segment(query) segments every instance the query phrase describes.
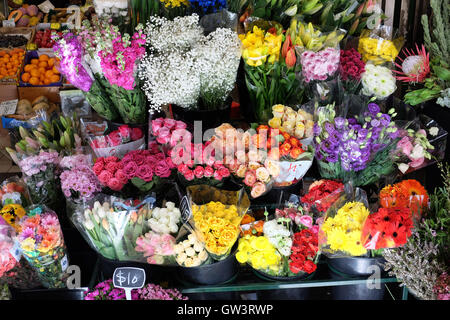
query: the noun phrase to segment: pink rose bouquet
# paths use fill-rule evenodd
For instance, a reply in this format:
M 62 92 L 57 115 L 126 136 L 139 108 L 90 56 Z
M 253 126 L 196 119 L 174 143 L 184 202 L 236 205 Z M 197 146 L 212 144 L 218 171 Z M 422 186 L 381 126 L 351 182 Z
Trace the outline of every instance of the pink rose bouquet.
M 105 136 L 97 136 L 90 138 L 90 145 L 97 157 L 103 157 L 112 156 L 123 157 L 127 152 L 138 149 L 145 149 L 145 138 L 142 129 L 135 127 L 130 127 L 127 125 L 121 125 L 118 129 L 111 132 Z
M 146 259 L 147 263 L 152 264 L 165 264 L 163 265 L 171 264 L 175 264 L 175 253 L 174 248 L 176 244 L 175 238 L 169 234 L 159 234 L 151 231 L 140 237 L 136 240 L 136 252 L 141 252 Z
M 329 47 L 325 49 L 317 52 L 310 51 L 306 51 L 301 54 L 302 74 L 304 78 L 307 83 L 314 80 L 321 81 L 327 80 L 331 76 L 335 74 L 339 67 L 340 54 L 340 50 L 333 48 Z
M 178 121 L 173 119 L 167 118 L 158 118 L 151 121 L 151 129 L 152 135 L 156 138 L 156 142 L 162 145 L 167 145 L 171 148 L 175 147 L 179 143 L 184 141 L 188 141 L 190 142 L 192 138 L 192 134 L 186 130 L 187 124 L 182 121 Z

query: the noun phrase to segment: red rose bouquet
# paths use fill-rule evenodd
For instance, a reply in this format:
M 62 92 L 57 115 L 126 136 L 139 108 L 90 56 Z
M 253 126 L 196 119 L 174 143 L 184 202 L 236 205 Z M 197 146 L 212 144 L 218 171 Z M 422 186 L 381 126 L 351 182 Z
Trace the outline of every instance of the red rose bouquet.
M 381 208 L 376 212 L 369 215 L 364 224 L 361 235 L 361 241 L 366 249 L 372 249 L 376 250 L 386 248 L 393 248 L 403 246 L 411 235 L 413 226 L 410 209 L 409 208 Z
M 344 185 L 340 182 L 335 181 L 331 180 L 323 180 L 325 179 L 314 182 L 309 188 L 308 193 L 301 197 L 301 201 L 305 210 L 310 211 L 314 209 L 320 212 L 326 212 L 330 207 L 340 196 L 340 195 L 344 190 Z
M 91 137 L 88 139 L 90 140 L 89 144 L 97 157 L 104 157 L 113 156 L 122 157 L 129 151 L 145 148 L 145 139 L 144 134 L 140 128 L 131 128 L 127 125 L 121 125 L 118 129 L 113 131 L 106 135 Z
M 289 268 L 292 273 L 297 274 L 303 272 L 310 274 L 314 272 L 317 268 L 317 263 L 316 259 L 318 251 L 318 233 L 312 231 L 308 229 L 303 229 L 303 230 L 294 234 L 293 239 L 293 243 L 291 249 L 292 252 L 290 257 Z

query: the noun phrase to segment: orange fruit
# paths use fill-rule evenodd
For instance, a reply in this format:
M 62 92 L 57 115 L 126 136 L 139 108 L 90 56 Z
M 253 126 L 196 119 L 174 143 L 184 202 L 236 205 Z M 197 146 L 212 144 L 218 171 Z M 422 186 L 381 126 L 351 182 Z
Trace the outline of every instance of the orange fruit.
M 21 78 L 23 82 L 27 83 L 29 82 L 31 77 L 30 73 L 27 72 L 23 74 Z
M 42 72 L 39 78 L 40 82 L 44 82 L 45 78 L 45 74 L 42 74 Z
M 52 70 L 47 70 L 45 73 L 45 77 L 47 78 L 51 78 L 54 74 Z
M 55 58 L 50 58 L 48 61 L 48 65 L 49 67 L 53 67 L 55 64 Z
M 50 81 L 51 79 L 51 83 L 59 82 L 60 80 L 60 76 L 56 75 L 52 75 L 54 76 L 51 76 Z
M 41 86 L 45 84 L 43 83 L 45 82 L 41 81 L 37 84 L 40 85 L 41 85 Z
M 39 73 L 45 75 L 46 69 L 47 68 L 41 67 L 38 68 Z
M 36 65 L 40 64 L 39 63 L 39 60 L 37 59 L 31 59 L 31 64 Z
M 47 77 L 44 81 L 44 84 L 47 85 L 51 84 L 51 80 L 48 78 Z
M 39 83 L 39 79 L 35 77 L 31 77 L 29 81 L 30 84 L 33 85 L 38 85 Z
M 39 56 L 39 60 L 42 61 L 47 61 L 49 60 L 49 56 L 45 54 L 43 54 Z
M 30 72 L 32 70 L 33 66 L 34 65 L 29 64 L 25 66 L 24 69 L 25 72 Z
M 30 71 L 31 77 L 34 77 L 39 78 L 40 74 L 39 70 L 37 69 L 33 69 Z
M 39 62 L 38 66 L 46 69 L 48 67 L 48 63 L 46 61 L 42 61 L 40 62 Z
M 60 73 L 56 67 L 52 67 L 54 68 L 52 70 L 54 74 L 59 75 Z

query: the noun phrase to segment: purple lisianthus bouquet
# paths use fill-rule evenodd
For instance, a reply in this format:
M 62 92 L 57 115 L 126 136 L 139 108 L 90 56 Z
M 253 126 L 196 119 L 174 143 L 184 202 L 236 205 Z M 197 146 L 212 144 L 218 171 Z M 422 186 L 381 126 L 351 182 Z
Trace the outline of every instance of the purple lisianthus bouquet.
M 97 177 L 91 168 L 92 164 L 91 157 L 88 155 L 81 154 L 72 156 L 65 157 L 61 160 L 60 165 L 63 170 L 60 176 L 61 183 L 61 187 L 65 197 L 73 201 L 88 200 L 92 199 L 95 194 L 101 191 L 102 187 Z
M 395 171 L 393 152 L 399 139 L 399 130 L 398 125 L 392 119 L 396 112 L 392 109 L 386 114 L 381 112 L 379 106 L 374 103 L 369 103 L 366 110 L 359 115 L 348 118 L 337 116 L 334 105 L 318 108 L 318 120 L 314 127 L 314 142 L 320 174 L 323 178 L 347 181 L 353 181 L 355 186 L 363 186 L 373 183 L 383 176 L 389 175 Z
M 25 157 L 20 160 L 18 164 L 24 176 L 24 180 L 28 187 L 32 203 L 37 204 L 45 204 L 49 206 L 58 202 L 59 190 L 60 189 L 58 176 L 57 172 L 60 160 L 58 152 L 48 152 L 42 151 L 38 154 Z

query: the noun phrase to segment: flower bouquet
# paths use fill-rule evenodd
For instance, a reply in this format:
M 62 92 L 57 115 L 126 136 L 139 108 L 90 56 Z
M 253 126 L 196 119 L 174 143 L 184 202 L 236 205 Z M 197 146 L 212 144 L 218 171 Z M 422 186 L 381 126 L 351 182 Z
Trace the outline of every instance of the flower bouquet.
M 141 128 L 136 128 L 138 127 L 131 128 L 127 125 L 122 125 L 116 130 L 112 131 L 106 135 L 89 137 L 89 144 L 97 157 L 102 157 L 115 156 L 121 158 L 127 153 L 131 151 L 145 148 L 145 138 Z
M 125 200 L 111 196 L 106 196 L 100 194 L 88 203 L 86 203 L 84 209 L 79 209 L 72 215 L 71 220 L 82 235 L 92 248 L 102 256 L 107 259 L 123 261 L 138 261 L 143 262 L 146 260 L 141 253 L 137 251 L 137 239 L 149 230 L 147 222 L 151 215 L 151 210 L 154 199 L 150 197 L 143 201 L 137 201 Z
M 383 100 L 387 98 L 397 90 L 396 84 L 396 80 L 391 70 L 384 66 L 378 66 L 368 63 L 365 67 L 365 72 L 361 76 L 361 81 L 362 85 L 361 94 L 370 97 L 375 97 L 379 100 Z
M 281 25 L 274 23 L 264 21 L 255 26 L 245 34 L 238 35 L 242 43 L 242 56 L 244 60 L 245 78 L 246 84 L 254 110 L 254 115 L 258 123 L 266 123 L 270 118 L 270 107 L 280 103 L 291 105 L 301 103 L 303 92 L 300 82 L 295 75 L 300 72 L 300 64 L 296 63 L 297 59 L 290 35 L 284 37 Z
M 399 129 L 390 116 L 395 116 L 393 108 L 386 114 L 380 112 L 379 106 L 371 102 L 366 109 L 362 109 L 361 114 L 351 118 L 337 117 L 333 106 L 329 105 L 318 109 L 318 120 L 314 127 L 314 145 L 321 178 L 341 180 L 345 182 L 352 180 L 355 186 L 363 186 L 376 182 L 380 177 L 389 175 L 395 171 L 393 152 L 399 139 Z
M 40 286 L 40 283 L 37 277 L 35 270 L 33 270 L 25 259 L 22 259 L 22 255 L 20 249 L 15 240 L 16 236 L 14 229 L 10 226 L 0 217 L 0 286 L 4 284 L 11 288 L 30 289 Z
M 41 151 L 37 154 L 28 156 L 20 160 L 18 164 L 24 176 L 24 180 L 27 185 L 30 195 L 31 201 L 35 204 L 42 204 L 53 205 L 58 202 L 60 193 L 59 192 L 60 189 L 58 176 L 56 171 L 60 160 L 58 152 L 49 152 Z
M 18 240 L 24 257 L 36 271 L 40 280 L 45 287 L 50 288 L 65 288 L 67 279 L 69 274 L 65 272 L 69 265 L 67 252 L 61 228 L 56 213 L 44 206 L 40 205 L 27 208 L 27 215 L 20 221 L 21 231 L 18 236 Z
M 25 216 L 26 212 L 22 205 L 18 204 L 6 204 L 0 211 L 0 217 L 7 223 L 12 227 L 13 227 L 16 232 L 20 232 L 20 228 L 19 223 L 21 219 Z
M 177 243 L 174 249 L 176 256 L 176 262 L 181 266 L 190 268 L 191 267 L 197 267 L 201 265 L 205 265 L 211 263 L 212 259 L 209 257 L 208 253 L 205 249 L 204 245 L 196 238 L 195 234 L 190 233 L 185 240 Z
M 300 108 L 296 111 L 290 107 L 279 104 L 272 107 L 273 118 L 268 121 L 268 124 L 270 128 L 282 130 L 299 140 L 303 143 L 307 144 L 307 142 L 312 141 L 313 135 L 313 125 L 314 127 L 313 115 L 304 108 Z
M 343 84 L 345 91 L 351 94 L 356 94 L 360 91 L 361 85 L 361 76 L 365 71 L 365 64 L 362 60 L 361 54 L 353 48 L 347 50 L 341 50 L 340 57 L 339 74 Z
M 312 212 L 316 211 L 319 213 L 325 213 L 331 206 L 340 196 L 344 189 L 344 185 L 340 182 L 329 180 L 321 179 L 323 180 L 316 181 L 312 184 L 310 186 L 307 193 L 301 197 L 302 208 L 307 212 Z
M 196 185 L 187 187 L 187 190 L 192 216 L 189 221 L 193 227 L 194 233 L 198 240 L 204 244 L 206 250 L 213 259 L 217 261 L 227 258 L 239 235 L 240 230 L 239 228 L 242 218 L 247 211 L 250 205 L 249 199 L 243 188 L 238 191 L 230 191 L 222 190 L 206 185 Z
M 267 134 L 268 130 L 259 134 L 252 130 L 248 130 L 247 132 L 243 132 L 234 128 L 229 124 L 223 124 L 215 130 L 216 135 L 212 137 L 210 146 L 214 150 L 216 159 L 223 159 L 223 163 L 227 167 L 239 184 L 243 184 L 249 191 L 251 198 L 257 198 L 269 192 L 272 186 L 274 177 L 278 176 L 280 172 L 280 168 L 277 160 L 274 160 L 268 157 L 268 150 L 266 146 L 277 141 L 268 139 Z M 274 131 L 279 133 L 279 129 Z
M 376 28 L 371 30 L 367 29 L 362 32 L 358 44 L 358 51 L 361 53 L 364 63 L 369 61 L 376 65 L 385 64 L 383 63 L 389 62 L 393 63 L 400 51 L 404 43 L 404 37 L 399 37 L 394 39 L 394 31 L 391 27 L 385 26 L 379 26 Z
M 416 180 L 411 179 L 405 180 L 395 184 L 386 186 L 379 192 L 379 203 L 382 208 L 409 208 L 412 216 L 415 220 L 419 220 L 424 214 L 428 207 L 429 197 L 426 189 Z
M 18 176 L 14 176 L 7 179 L 2 182 L 0 186 L 0 205 L 15 204 L 26 206 L 31 203 L 30 197 L 26 188 L 26 184 Z
M 192 134 L 186 130 L 187 126 L 183 121 L 178 121 L 173 119 L 167 118 L 158 118 L 151 121 L 151 128 L 150 128 L 152 136 L 155 138 L 157 143 L 168 149 L 173 148 L 179 143 L 187 142 L 191 142 Z
M 188 300 L 188 298 L 183 296 L 177 289 L 163 289 L 161 286 L 148 283 L 143 288 L 132 290 L 131 294 L 132 300 Z M 125 290 L 120 288 L 115 288 L 112 280 L 107 280 L 98 284 L 90 291 L 85 294 L 84 300 L 125 300 L 126 298 Z

